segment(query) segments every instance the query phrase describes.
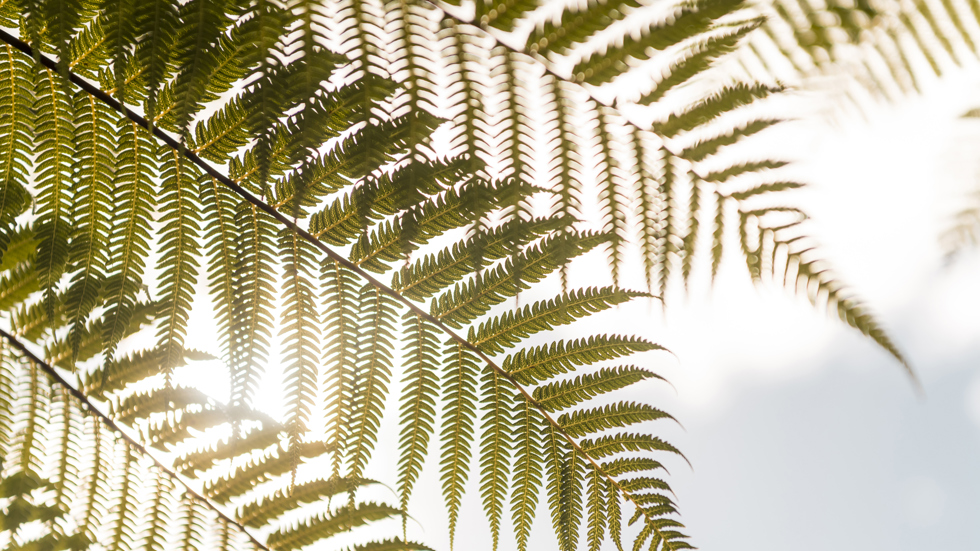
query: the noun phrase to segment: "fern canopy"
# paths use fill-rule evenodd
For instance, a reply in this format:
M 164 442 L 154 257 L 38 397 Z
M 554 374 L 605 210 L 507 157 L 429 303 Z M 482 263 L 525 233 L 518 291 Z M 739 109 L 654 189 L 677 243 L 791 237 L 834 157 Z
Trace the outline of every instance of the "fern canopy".
M 678 266 L 686 283 L 701 233 L 711 234 L 716 269 L 725 226 L 738 233 L 751 275 L 776 274 L 775 250 L 787 252 L 784 279 L 836 308 L 841 318 L 902 358 L 872 318 L 819 266 L 792 223 L 769 222 L 796 210 L 757 204 L 800 186 L 783 180 L 741 187 L 738 178 L 782 167 L 778 160 L 744 162 L 709 172 L 701 162 L 777 121 L 756 118 L 725 130 L 729 114 L 781 91 L 778 83 L 735 78 L 718 64 L 762 24 L 752 6 L 737 0 L 708 0 L 671 5 L 634 35 L 585 54 L 614 22 L 646 8 L 637 2 L 589 2 L 537 26 L 535 1 L 477 2 L 471 20 L 454 7 L 413 0 L 145 0 L 7 0 L 0 3 L 0 453 L 0 542 L 5 548 L 212 549 L 298 549 L 317 544 L 363 550 L 427 549 L 406 537 L 413 496 L 426 469 L 437 469 L 453 542 L 466 489 L 476 487 L 496 549 L 511 521 L 518 549 L 526 549 L 540 504 L 547 509 L 560 550 L 599 549 L 608 540 L 670 551 L 689 548 L 667 482 L 654 475 L 681 450 L 636 425 L 673 417 L 651 404 L 618 401 L 616 391 L 660 376 L 639 365 L 664 347 L 641 336 L 596 333 L 583 319 L 637 299 L 663 298 Z M 623 114 L 624 97 L 602 103 L 597 92 L 651 58 L 673 67 L 638 103 L 655 110 L 666 97 L 683 104 L 644 127 Z M 219 401 L 188 382 L 186 373 L 218 364 L 227 370 L 228 399 Z M 573 288 L 572 269 L 608 255 L 611 281 L 600 287 Z M 644 292 L 620 286 L 629 254 L 638 254 L 649 289 Z M 282 411 L 273 415 L 261 407 L 268 376 L 281 382 Z M 396 454 L 395 480 L 372 480 L 378 452 Z M 214 331 L 205 351 L 192 348 L 199 321 Z M 550 297 L 508 311 L 506 304 L 529 295 Z M 522 49 L 501 34 L 530 32 Z M 563 340 L 560 330 L 586 328 L 585 337 Z M 381 484 L 394 488 L 398 502 L 381 501 Z M 388 423 L 396 427 L 391 446 L 383 436 Z

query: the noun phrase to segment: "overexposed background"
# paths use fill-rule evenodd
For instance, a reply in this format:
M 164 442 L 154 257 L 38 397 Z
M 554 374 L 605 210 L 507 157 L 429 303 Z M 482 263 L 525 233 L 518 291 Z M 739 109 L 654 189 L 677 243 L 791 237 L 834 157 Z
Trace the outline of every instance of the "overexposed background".
M 915 367 L 926 393 L 919 399 L 897 363 L 858 334 L 777 288 L 753 288 L 734 254 L 727 258 L 723 274 L 710 296 L 696 292 L 668 307 L 666 334 L 681 362 L 668 373 L 677 390 L 675 413 L 687 429 L 673 439 L 695 465 L 693 471 L 679 465 L 671 472 L 681 511 L 697 546 L 705 550 L 976 550 L 980 544 L 980 251 L 970 252 L 951 264 L 944 261 L 938 239 L 969 191 L 980 185 L 980 124 L 957 118 L 980 101 L 978 72 L 965 70 L 930 85 L 923 96 L 865 110 L 865 117 L 816 114 L 774 129 L 766 138 L 764 154 L 795 159 L 801 176 L 812 185 L 800 202 L 814 219 L 811 232 L 823 245 L 823 255 L 869 304 Z

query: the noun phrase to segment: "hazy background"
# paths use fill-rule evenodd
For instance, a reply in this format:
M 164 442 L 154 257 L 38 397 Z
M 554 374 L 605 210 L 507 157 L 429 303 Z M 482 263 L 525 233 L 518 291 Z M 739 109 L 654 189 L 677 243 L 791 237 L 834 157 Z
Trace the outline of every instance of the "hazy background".
M 812 186 L 801 202 L 814 219 L 813 233 L 823 244 L 824 255 L 868 302 L 917 370 L 926 394 L 919 399 L 897 363 L 858 334 L 778 289 L 754 289 L 735 255 L 729 256 L 723 276 L 710 296 L 699 292 L 667 309 L 667 337 L 681 361 L 668 375 L 678 390 L 671 409 L 688 429 L 672 438 L 694 464 L 694 470 L 678 466 L 670 477 L 694 543 L 703 550 L 980 550 L 980 254 L 973 252 L 946 266 L 937 238 L 961 205 L 964 193 L 980 184 L 980 122 L 957 121 L 957 116 L 980 102 L 979 72 L 971 69 L 935 84 L 921 97 L 869 110 L 865 118 L 814 115 L 772 131 L 765 152 L 798 160 L 797 168 Z M 704 348 L 702 336 L 717 344 Z

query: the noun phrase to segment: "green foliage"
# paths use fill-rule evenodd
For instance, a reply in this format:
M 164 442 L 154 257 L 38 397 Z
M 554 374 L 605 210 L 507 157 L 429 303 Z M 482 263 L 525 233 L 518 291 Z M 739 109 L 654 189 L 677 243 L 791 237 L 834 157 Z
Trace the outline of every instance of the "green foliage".
M 676 261 L 687 281 L 702 225 L 712 230 L 714 270 L 720 257 L 725 203 L 740 205 L 742 246 L 752 276 L 762 277 L 764 251 L 747 242 L 747 224 L 763 216 L 746 203 L 799 187 L 783 180 L 731 192 L 730 180 L 783 164 L 767 159 L 705 174 L 700 161 L 776 122 L 760 119 L 706 136 L 728 113 L 780 90 L 778 86 L 724 79 L 720 89 L 697 90 L 715 74 L 715 65 L 758 26 L 758 18 L 739 0 L 707 0 L 668 6 L 636 35 L 594 49 L 615 21 L 646 9 L 634 2 L 590 2 L 532 30 L 523 52 L 497 39 L 498 32 L 517 32 L 534 18 L 536 1 L 476 2 L 474 21 L 411 0 L 312 2 L 8 0 L 0 3 L 0 24 L 21 37 L 0 30 L 0 313 L 5 323 L 0 371 L 0 423 L 0 463 L 5 518 L 0 543 L 11 548 L 86 548 L 96 540 L 109 549 L 296 549 L 341 535 L 362 550 L 427 549 L 404 539 L 413 493 L 435 453 L 452 541 L 472 475 L 496 548 L 511 521 L 519 549 L 527 548 L 537 506 L 547 504 L 560 549 L 599 548 L 607 538 L 665 550 L 688 549 L 666 482 L 652 476 L 677 449 L 658 437 L 626 428 L 670 416 L 649 404 L 620 402 L 611 393 L 656 375 L 642 367 L 602 363 L 664 347 L 639 337 L 595 334 L 563 341 L 557 331 L 649 293 L 618 287 L 636 231 L 649 287 L 665 293 Z M 651 108 L 678 90 L 694 91 L 673 114 L 646 129 L 613 106 L 593 98 L 594 88 L 612 84 L 639 62 L 654 58 L 673 67 L 639 102 Z M 846 320 L 900 356 L 876 324 L 802 251 L 792 248 L 797 275 Z M 381 446 L 396 453 L 398 506 L 359 498 Z M 206 362 L 222 363 L 228 370 L 230 397 L 224 404 L 183 382 Z M 609 247 L 614 286 L 572 288 L 572 269 Z M 285 410 L 281 420 L 255 409 L 267 375 L 281 380 Z M 507 311 L 505 303 L 546 288 L 553 277 L 561 282 L 558 296 Z M 197 321 L 215 331 L 205 353 L 191 349 Z M 761 232 L 787 249 L 797 243 L 769 225 Z M 402 518 L 402 539 L 386 533 L 379 520 Z M 377 441 L 388 419 L 397 427 L 397 444 Z M 598 195 L 601 223 L 588 220 L 592 195 Z M 45 526 L 37 540 L 20 526 L 36 520 Z M 201 494 L 185 485 L 175 472 L 200 479 Z M 700 215 L 709 197 L 718 198 L 709 223 Z M 159 449 L 173 458 L 171 467 L 154 458 Z M 572 76 L 554 69 L 567 60 Z

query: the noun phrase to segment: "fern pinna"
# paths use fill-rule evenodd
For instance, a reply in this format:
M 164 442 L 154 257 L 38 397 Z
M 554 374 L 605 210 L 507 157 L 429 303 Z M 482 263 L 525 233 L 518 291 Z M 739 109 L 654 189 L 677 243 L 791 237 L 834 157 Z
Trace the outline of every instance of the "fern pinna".
M 0 4 L 0 55 L 1 223 L 4 362 L 0 371 L 3 469 L 4 545 L 71 547 L 221 549 L 356 545 L 355 550 L 424 549 L 405 538 L 413 493 L 424 470 L 437 468 L 453 542 L 468 483 L 475 482 L 496 549 L 511 522 L 518 548 L 526 549 L 539 503 L 546 504 L 560 549 L 597 549 L 607 540 L 667 551 L 688 548 L 660 461 L 681 451 L 633 425 L 672 417 L 649 404 L 588 401 L 658 375 L 621 359 L 663 348 L 638 336 L 602 334 L 530 345 L 563 325 L 667 288 L 679 261 L 686 281 L 701 227 L 712 230 L 714 259 L 720 258 L 721 232 L 735 205 L 740 235 L 775 240 L 742 244 L 752 275 L 767 267 L 836 306 L 844 320 L 898 354 L 874 322 L 820 269 L 787 224 L 749 231 L 772 208 L 753 202 L 796 186 L 779 181 L 746 188 L 736 177 L 779 167 L 771 160 L 709 171 L 700 162 L 775 121 L 757 120 L 723 131 L 725 114 L 779 91 L 779 85 L 732 81 L 702 95 L 700 75 L 760 23 L 738 0 L 705 0 L 650 8 L 631 1 L 569 7 L 553 22 L 539 19 L 534 2 L 476 3 L 475 20 L 456 8 L 412 0 L 256 1 L 6 0 Z M 675 70 L 644 96 L 658 122 L 642 125 L 623 115 L 631 99 L 604 100 L 604 89 L 649 57 L 674 61 Z M 365 500 L 382 425 L 390 418 L 397 424 L 396 503 Z M 224 404 L 179 381 L 186 365 L 215 358 L 228 368 L 229 400 Z M 602 248 L 611 252 L 612 285 L 571 289 L 570 265 Z M 597 54 L 582 54 L 606 27 L 634 10 L 649 19 L 640 33 Z M 210 312 L 217 343 L 206 354 L 187 347 L 195 304 Z M 650 292 L 622 289 L 618 276 L 634 240 L 644 261 Z M 278 420 L 256 408 L 261 380 L 269 371 L 282 379 L 284 412 Z M 544 292 L 554 278 L 562 287 L 556 295 L 505 313 L 505 302 Z M 401 517 L 390 535 L 356 528 Z M 657 113 L 660 96 L 681 98 L 681 108 Z M 585 214 L 594 194 L 603 214 L 597 226 Z M 784 271 L 765 255 L 788 249 Z

